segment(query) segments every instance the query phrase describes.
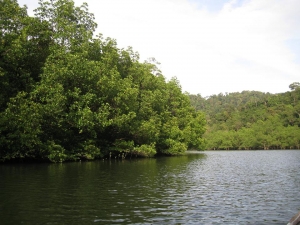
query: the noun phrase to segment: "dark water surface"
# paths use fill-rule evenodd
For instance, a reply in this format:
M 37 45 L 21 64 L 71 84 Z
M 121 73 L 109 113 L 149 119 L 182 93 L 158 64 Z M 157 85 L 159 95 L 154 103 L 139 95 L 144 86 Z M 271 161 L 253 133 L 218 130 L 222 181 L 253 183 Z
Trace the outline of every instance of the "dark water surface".
M 190 154 L 180 157 L 170 157 L 124 161 L 103 161 L 54 164 L 0 164 L 0 224 L 138 224 L 286 224 L 293 215 L 300 210 L 300 151 L 212 151 L 202 153 Z

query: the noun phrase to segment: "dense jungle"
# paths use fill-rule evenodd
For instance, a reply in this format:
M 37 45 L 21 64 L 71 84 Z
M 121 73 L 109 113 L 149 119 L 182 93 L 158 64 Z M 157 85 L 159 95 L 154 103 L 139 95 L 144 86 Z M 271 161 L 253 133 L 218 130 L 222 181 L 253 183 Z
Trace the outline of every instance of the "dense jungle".
M 40 1 L 34 17 L 28 16 L 26 7 L 19 6 L 16 0 L 2 0 L 0 4 L 0 90 L 0 161 L 23 160 L 41 160 L 57 162 L 108 157 L 128 158 L 133 156 L 176 155 L 184 153 L 188 148 L 204 149 L 204 141 L 202 136 L 205 131 L 205 117 L 203 113 L 194 109 L 191 105 L 188 95 L 182 93 L 180 85 L 176 78 L 167 81 L 157 67 L 157 62 L 151 58 L 144 62 L 140 62 L 138 53 L 130 47 L 123 49 L 118 48 L 116 40 L 109 38 L 103 38 L 101 34 L 94 34 L 97 25 L 94 21 L 94 15 L 88 12 L 88 5 L 85 3 L 77 8 L 72 0 Z
M 189 149 L 203 150 L 266 149 L 300 149 L 300 83 L 295 82 L 290 85 L 291 92 L 273 94 L 254 91 L 247 91 L 214 95 L 207 97 L 182 92 L 179 81 L 174 77 L 168 81 L 159 69 L 159 64 L 153 57 L 141 63 L 138 53 L 131 48 L 118 48 L 116 40 L 94 33 L 97 27 L 93 13 L 89 13 L 87 3 L 77 7 L 72 0 L 39 0 L 39 7 L 34 10 L 35 17 L 28 16 L 26 6 L 20 6 L 16 0 L 1 0 L 0 6 L 0 161 L 20 161 L 33 160 L 57 162 L 107 158 L 152 157 L 156 155 L 181 155 Z
M 289 85 L 290 91 L 283 93 L 274 94 L 255 91 L 247 91 L 214 95 L 204 98 L 199 95 L 190 95 L 191 102 L 197 110 L 205 112 L 207 121 L 207 130 L 204 136 L 207 142 L 206 149 L 221 150 L 278 149 L 300 149 L 300 82 L 295 82 Z

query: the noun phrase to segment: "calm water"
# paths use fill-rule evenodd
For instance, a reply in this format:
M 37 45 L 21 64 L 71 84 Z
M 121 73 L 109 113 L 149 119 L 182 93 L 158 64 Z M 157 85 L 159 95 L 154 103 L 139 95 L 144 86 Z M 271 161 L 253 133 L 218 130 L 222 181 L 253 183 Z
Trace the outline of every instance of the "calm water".
M 131 224 L 286 224 L 293 215 L 300 210 L 300 151 L 221 151 L 192 154 L 180 157 L 171 157 L 125 161 L 104 161 L 58 164 L 24 164 L 0 165 L 0 224 Z

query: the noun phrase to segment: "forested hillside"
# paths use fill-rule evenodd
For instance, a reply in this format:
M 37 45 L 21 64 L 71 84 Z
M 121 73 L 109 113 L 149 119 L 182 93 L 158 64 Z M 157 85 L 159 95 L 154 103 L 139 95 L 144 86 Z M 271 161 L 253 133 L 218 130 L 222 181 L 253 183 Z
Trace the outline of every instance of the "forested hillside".
M 151 156 L 158 154 L 176 155 L 185 152 L 187 148 L 205 148 L 202 136 L 205 131 L 205 115 L 191 106 L 189 96 L 182 93 L 180 85 L 175 78 L 168 82 L 158 69 L 154 60 L 141 63 L 138 54 L 131 49 L 119 49 L 115 40 L 94 35 L 96 27 L 93 14 L 89 13 L 86 3 L 77 8 L 72 0 L 64 0 L 40 1 L 40 6 L 35 11 L 35 17 L 28 17 L 26 7 L 20 7 L 16 0 L 1 0 L 0 5 L 0 149 L 0 161 L 27 159 L 57 161 L 100 158 L 106 156 L 110 157 Z
M 244 91 L 241 93 L 234 93 L 214 95 L 207 98 L 203 98 L 199 95 L 190 95 L 191 102 L 197 110 L 205 112 L 207 119 L 207 131 L 204 136 L 207 142 L 207 149 L 286 149 L 300 149 L 300 83 L 296 82 L 290 85 L 291 91 L 285 93 L 277 94 L 264 93 L 255 91 Z

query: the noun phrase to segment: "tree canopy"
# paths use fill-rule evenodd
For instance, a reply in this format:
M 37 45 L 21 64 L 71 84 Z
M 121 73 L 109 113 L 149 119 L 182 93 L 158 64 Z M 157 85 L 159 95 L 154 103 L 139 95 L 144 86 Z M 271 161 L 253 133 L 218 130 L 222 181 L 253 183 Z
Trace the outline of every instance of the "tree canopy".
M 138 54 L 129 47 L 125 49 L 118 48 L 116 40 L 94 34 L 97 25 L 94 21 L 94 15 L 88 12 L 88 7 L 86 3 L 77 8 L 72 0 L 39 0 L 39 6 L 35 11 L 35 17 L 28 17 L 26 7 L 19 6 L 16 0 L 2 0 L 0 4 L 0 84 L 1 88 L 0 105 L 0 161 L 19 159 L 35 159 L 59 162 L 68 160 L 91 159 L 109 156 L 129 157 L 135 155 L 150 157 L 156 154 L 176 155 L 184 153 L 188 148 L 204 149 L 204 141 L 202 136 L 205 131 L 205 115 L 191 106 L 189 96 L 182 93 L 180 85 L 176 78 L 167 81 L 157 67 L 156 62 L 152 60 L 141 63 Z
M 254 91 L 244 91 L 241 93 L 230 93 L 213 95 L 205 99 L 198 95 L 190 95 L 191 102 L 197 109 L 206 113 L 207 123 L 208 128 L 204 136 L 207 141 L 206 149 L 218 149 L 222 150 L 237 149 L 300 149 L 300 91 L 298 82 L 295 82 L 290 85 L 291 91 L 285 93 L 275 94 L 265 93 Z

